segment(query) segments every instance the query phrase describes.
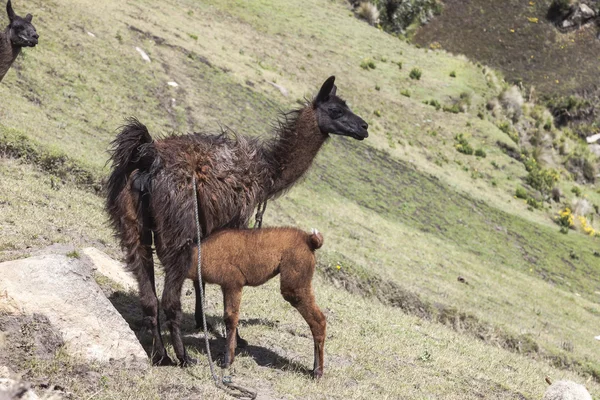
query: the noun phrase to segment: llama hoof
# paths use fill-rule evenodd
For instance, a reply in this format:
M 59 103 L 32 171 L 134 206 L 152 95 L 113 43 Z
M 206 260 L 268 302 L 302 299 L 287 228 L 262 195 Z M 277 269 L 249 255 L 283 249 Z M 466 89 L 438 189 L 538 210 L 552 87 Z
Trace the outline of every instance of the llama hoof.
M 181 361 L 180 366 L 183 368 L 193 366 L 198 364 L 198 360 L 194 358 L 187 356 L 186 356 L 182 362 Z
M 175 364 L 168 355 L 163 355 L 165 356 L 157 356 L 153 358 L 152 363 L 155 366 L 171 366 L 175 365 Z
M 313 378 L 316 379 L 320 379 L 323 375 L 323 371 L 319 369 L 315 369 L 313 372 Z

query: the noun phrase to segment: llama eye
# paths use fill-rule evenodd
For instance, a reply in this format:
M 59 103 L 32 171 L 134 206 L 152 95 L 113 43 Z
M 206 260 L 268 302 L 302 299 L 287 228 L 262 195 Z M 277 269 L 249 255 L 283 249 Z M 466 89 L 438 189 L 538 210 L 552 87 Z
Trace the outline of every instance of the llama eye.
M 343 111 L 339 109 L 332 109 L 330 113 L 331 118 L 336 119 L 340 118 L 343 114 Z

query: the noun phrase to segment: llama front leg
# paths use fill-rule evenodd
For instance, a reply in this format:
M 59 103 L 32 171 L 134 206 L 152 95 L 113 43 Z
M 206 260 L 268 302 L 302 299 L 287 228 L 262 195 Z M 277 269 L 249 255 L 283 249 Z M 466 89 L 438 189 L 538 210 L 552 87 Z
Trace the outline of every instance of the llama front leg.
M 311 286 L 305 288 L 295 289 L 282 287 L 281 291 L 283 296 L 291 305 L 297 309 L 307 322 L 312 332 L 314 343 L 314 353 L 313 378 L 321 378 L 324 370 L 324 344 L 326 332 L 326 319 L 324 315 L 316 304 L 314 297 Z
M 237 327 L 239 319 L 239 314 L 242 292 L 242 287 L 228 287 L 226 288 L 222 288 L 223 293 L 224 313 L 224 318 L 226 329 L 226 343 L 225 356 L 223 364 L 223 368 L 228 368 L 233 362 L 235 358 L 235 353 L 237 337 Z
M 203 306 L 200 293 L 200 285 L 198 281 L 194 280 L 193 282 L 195 293 L 196 298 L 195 309 L 195 320 L 197 329 L 202 329 L 203 327 L 202 314 L 203 310 Z M 242 348 L 247 348 L 248 342 L 242 338 L 239 334 L 239 330 L 236 329 L 236 337 L 237 347 Z M 211 324 L 207 322 L 207 330 L 214 333 L 214 329 Z M 206 297 L 205 285 L 205 281 L 202 284 L 202 289 Z

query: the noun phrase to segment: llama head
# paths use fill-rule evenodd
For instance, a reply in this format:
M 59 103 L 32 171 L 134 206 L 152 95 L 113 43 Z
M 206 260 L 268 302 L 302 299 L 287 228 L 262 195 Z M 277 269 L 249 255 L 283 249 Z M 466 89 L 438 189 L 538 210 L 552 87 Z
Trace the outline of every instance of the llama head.
M 361 118 L 353 113 L 343 100 L 336 95 L 336 86 L 334 85 L 335 77 L 331 76 L 323 84 L 318 94 L 313 101 L 313 107 L 315 111 L 318 125 L 320 130 L 323 134 L 334 134 L 351 137 L 358 140 L 362 140 L 368 137 L 368 124 Z
M 17 16 L 12 7 L 11 0 L 8 0 L 7 5 L 7 12 L 10 23 L 8 27 L 9 39 L 13 46 L 22 47 L 35 47 L 38 43 L 39 36 L 31 22 L 33 17 L 31 14 L 27 14 L 24 18 Z

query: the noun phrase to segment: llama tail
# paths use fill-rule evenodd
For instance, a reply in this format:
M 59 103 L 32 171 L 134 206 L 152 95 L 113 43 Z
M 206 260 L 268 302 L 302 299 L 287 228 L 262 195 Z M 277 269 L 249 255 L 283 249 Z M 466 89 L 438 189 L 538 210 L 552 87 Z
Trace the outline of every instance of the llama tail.
M 152 143 L 153 141 L 146 127 L 135 118 L 130 118 L 113 141 L 109 150 L 112 167 L 112 171 L 107 182 L 107 211 L 111 217 L 118 215 L 118 209 L 117 200 L 120 194 L 124 189 L 128 179 L 132 172 L 137 169 L 142 173 L 148 171 L 156 156 L 155 149 Z M 118 220 L 113 222 L 118 225 Z
M 322 247 L 324 240 L 323 235 L 317 230 L 313 228 L 311 233 L 308 237 L 308 242 L 309 246 L 313 251 Z

